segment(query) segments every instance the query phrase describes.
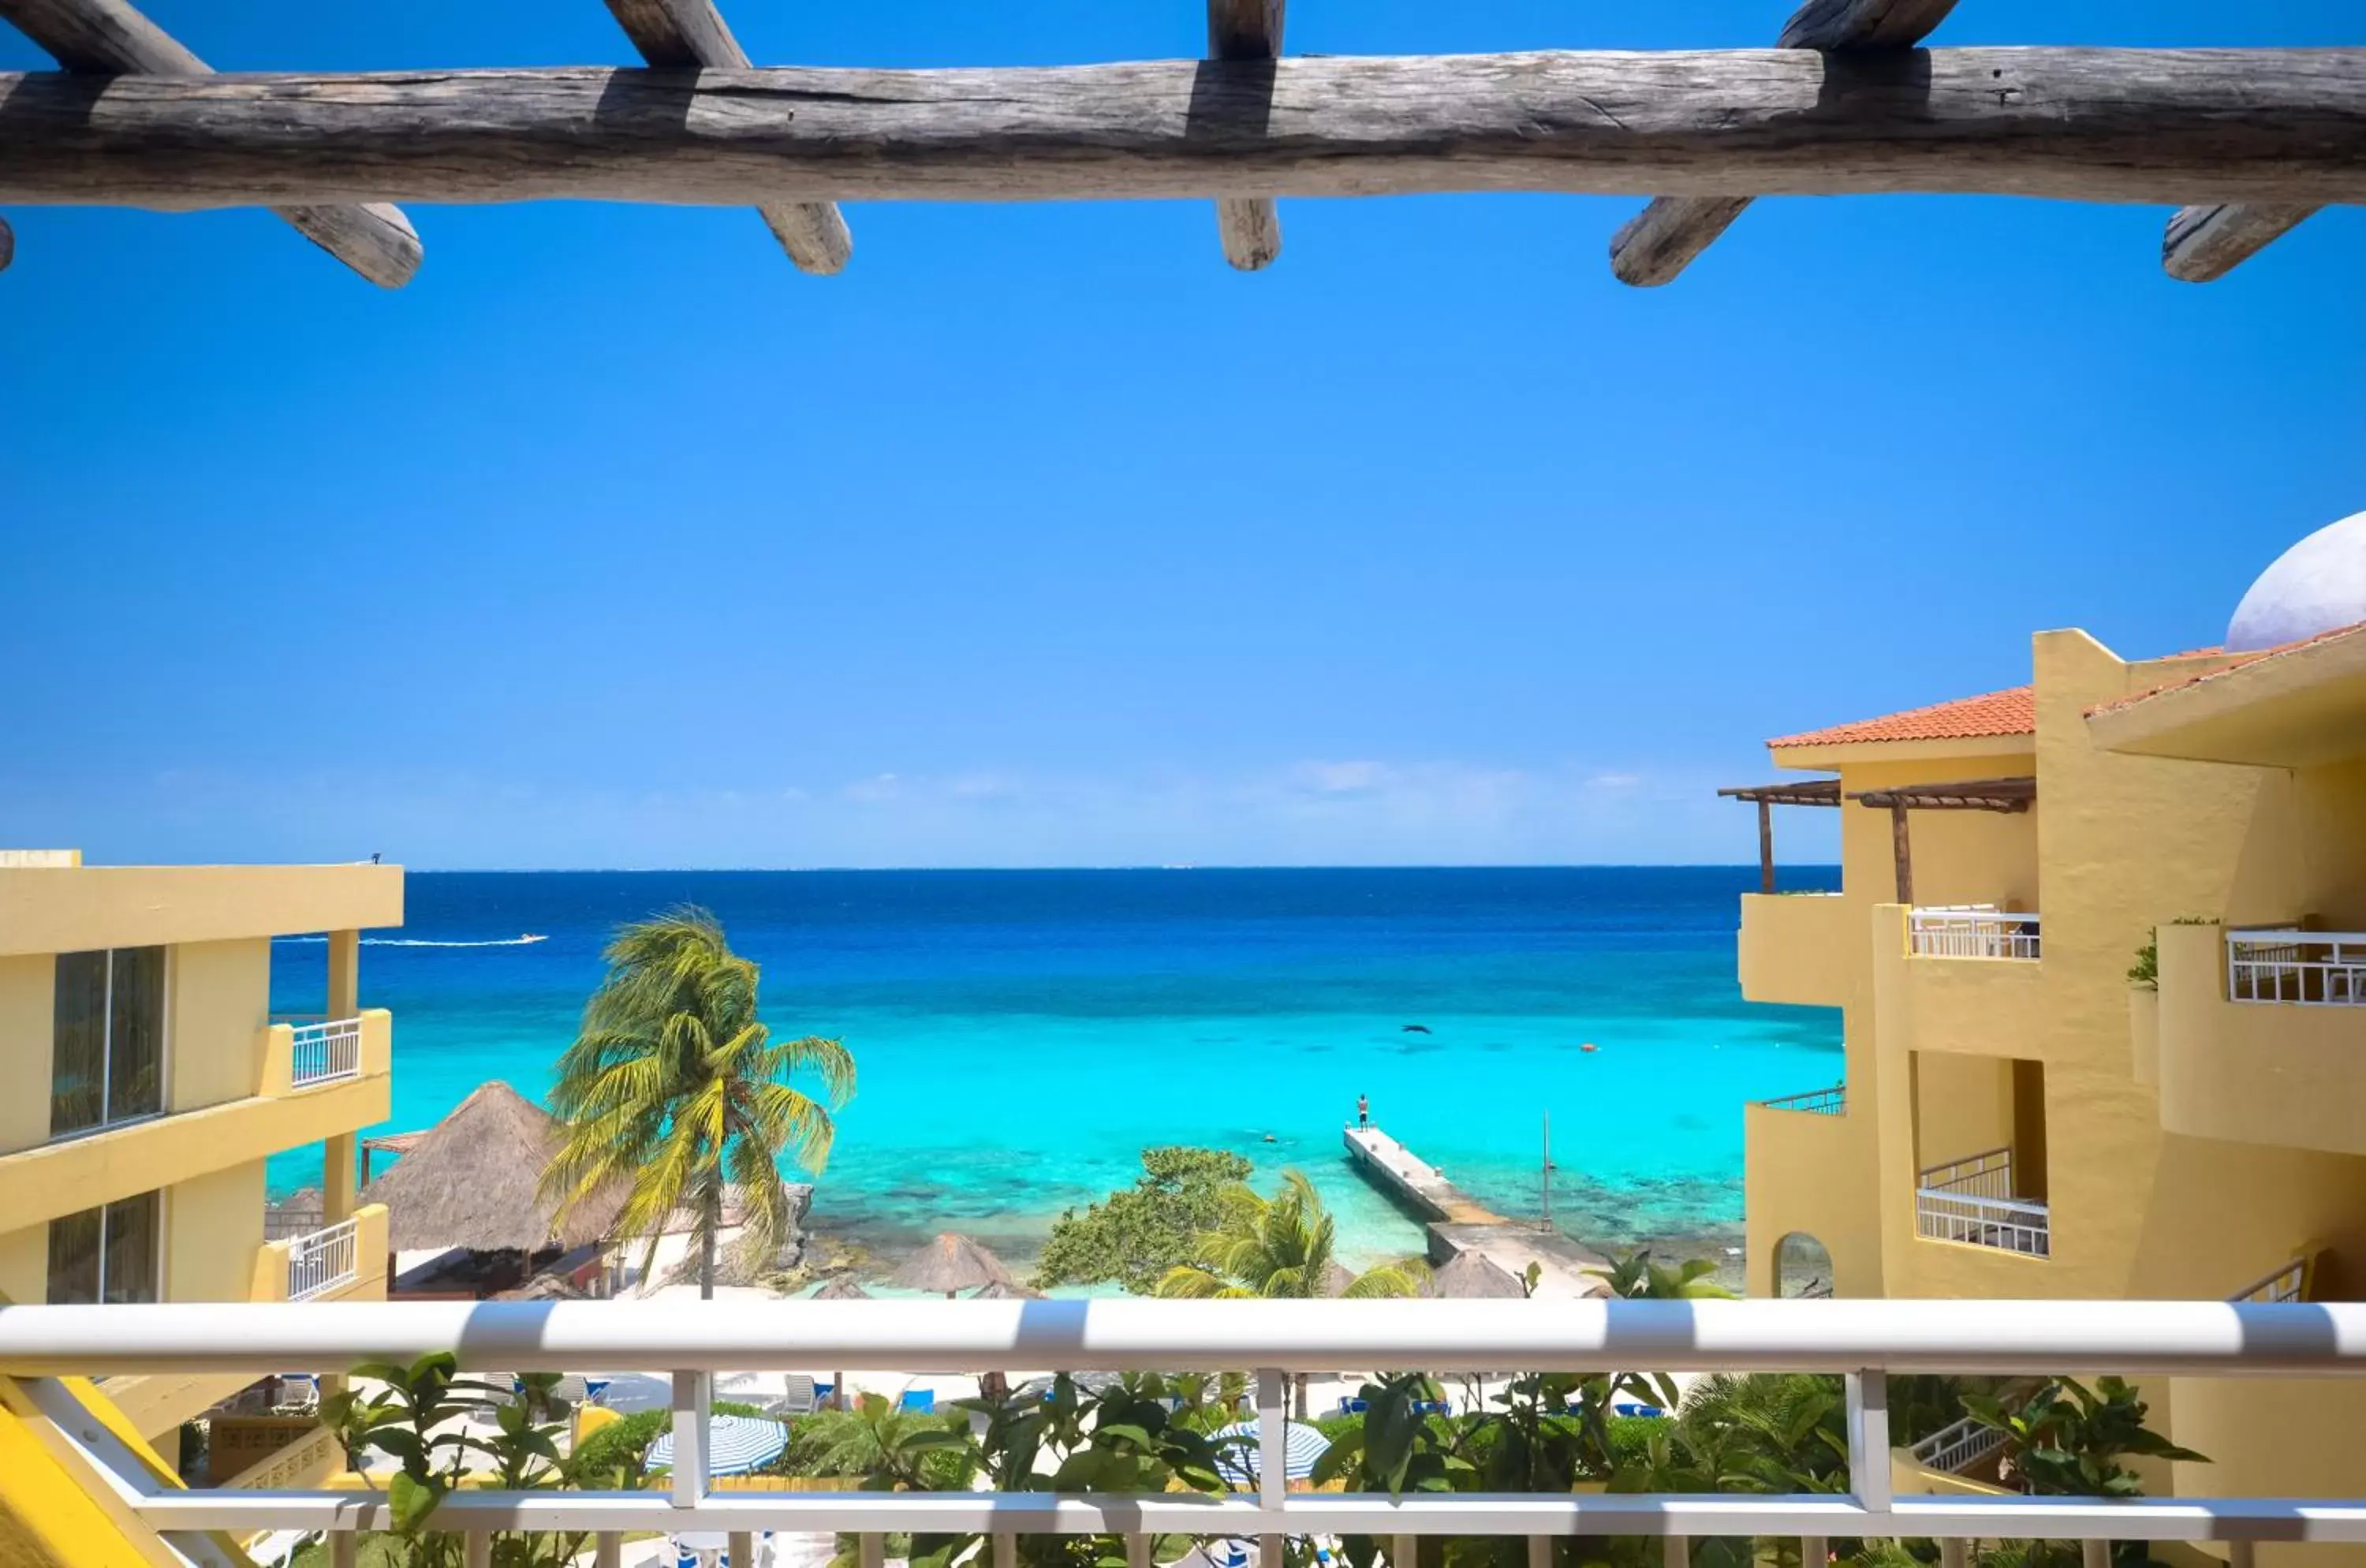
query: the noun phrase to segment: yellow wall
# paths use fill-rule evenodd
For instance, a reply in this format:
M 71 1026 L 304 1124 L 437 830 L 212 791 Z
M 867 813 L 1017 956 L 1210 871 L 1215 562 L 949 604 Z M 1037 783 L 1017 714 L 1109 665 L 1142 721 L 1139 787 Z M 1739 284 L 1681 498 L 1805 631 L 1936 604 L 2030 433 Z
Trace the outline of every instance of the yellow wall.
M 180 1112 L 257 1093 L 262 1073 L 263 1032 L 269 1011 L 270 941 L 259 938 L 186 944 L 170 950 L 169 1109 Z
M 50 1132 L 54 1008 L 54 955 L 45 953 L 0 958 L 0 1155 L 46 1141 Z
M 1819 990 L 1845 998 L 1849 1115 L 1836 1122 L 1752 1109 L 1747 1117 L 1750 1290 L 1771 1289 L 1774 1247 L 1792 1230 L 1813 1234 L 1830 1249 L 1842 1295 L 2223 1299 L 2298 1256 L 2322 1247 L 2310 1288 L 2316 1300 L 2366 1297 L 2366 1009 L 2237 1005 L 2224 999 L 2223 926 L 2174 927 L 2180 917 L 2251 925 L 2305 919 L 2319 929 L 2366 930 L 2366 761 L 2290 770 L 2117 753 L 2094 740 L 2088 710 L 2218 665 L 2206 658 L 2126 664 L 2079 631 L 2033 638 L 2037 736 L 2018 767 L 1991 741 L 1853 746 L 1777 755 L 1786 764 L 1837 768 L 1845 791 L 2035 772 L 2041 805 L 2027 817 L 1922 810 L 1911 818 L 1916 903 L 2004 903 L 2041 914 L 2044 956 L 2034 962 L 1911 957 L 1894 886 L 1888 815 L 1843 807 L 1844 918 L 1853 931 L 1843 976 L 1818 976 Z M 2177 1381 L 2146 1391 L 2178 1438 L 2218 1462 L 2176 1467 L 2175 1486 L 2192 1495 L 2366 1495 L 2366 1454 L 2349 1438 L 2366 1415 L 2366 1389 L 2351 1383 Z M 1922 1239 L 1915 1234 L 1912 1191 L 1917 1167 L 2031 1135 L 2028 1066 L 2017 1130 L 2012 1060 L 2041 1065 L 2051 1257 Z M 2153 927 L 2159 927 L 2160 990 L 2133 998 L 2125 973 Z M 1775 938 L 1760 932 L 1759 970 Z

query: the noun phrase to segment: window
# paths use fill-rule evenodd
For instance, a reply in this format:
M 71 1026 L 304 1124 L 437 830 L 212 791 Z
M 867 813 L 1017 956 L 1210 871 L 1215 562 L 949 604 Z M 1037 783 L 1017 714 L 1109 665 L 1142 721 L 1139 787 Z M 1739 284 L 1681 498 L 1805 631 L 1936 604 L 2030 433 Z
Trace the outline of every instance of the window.
M 48 1302 L 53 1305 L 157 1302 L 161 1296 L 161 1195 L 153 1191 L 51 1221 L 49 1231 Z
M 54 986 L 51 1134 L 53 1137 L 159 1113 L 163 1109 L 165 949 L 162 946 L 59 954 Z

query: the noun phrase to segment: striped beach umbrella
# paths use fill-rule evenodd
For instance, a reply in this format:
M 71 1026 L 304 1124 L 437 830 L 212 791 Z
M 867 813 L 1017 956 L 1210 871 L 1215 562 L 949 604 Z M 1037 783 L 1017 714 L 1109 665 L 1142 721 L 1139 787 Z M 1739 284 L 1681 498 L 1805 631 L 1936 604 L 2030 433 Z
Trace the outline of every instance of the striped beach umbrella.
M 785 1449 L 788 1432 L 783 1423 L 734 1415 L 710 1416 L 707 1429 L 709 1473 L 720 1476 L 752 1472 L 778 1457 Z M 651 1468 L 670 1468 L 673 1460 L 674 1436 L 667 1430 L 651 1444 L 647 1460 Z
M 1219 1472 L 1231 1481 L 1252 1484 L 1261 1482 L 1261 1455 L 1257 1448 L 1258 1426 L 1252 1421 L 1223 1428 L 1214 1436 L 1228 1446 L 1217 1461 Z M 1287 1482 L 1308 1480 L 1329 1447 L 1329 1440 L 1314 1426 L 1292 1420 L 1284 1425 L 1284 1474 Z M 1244 1449 L 1234 1440 L 1246 1438 L 1247 1446 Z

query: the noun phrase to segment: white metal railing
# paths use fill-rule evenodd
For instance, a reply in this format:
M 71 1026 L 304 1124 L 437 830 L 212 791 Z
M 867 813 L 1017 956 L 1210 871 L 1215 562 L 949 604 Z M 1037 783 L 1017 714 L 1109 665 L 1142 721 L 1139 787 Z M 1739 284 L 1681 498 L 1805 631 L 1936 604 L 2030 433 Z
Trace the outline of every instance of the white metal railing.
M 2229 1298 L 2234 1303 L 2298 1303 L 2304 1299 L 2307 1261 L 2304 1258 L 2297 1258 L 2282 1267 L 2262 1277 Z
M 1990 905 L 1914 908 L 1910 914 L 1910 950 L 1915 956 L 2033 960 L 2041 957 L 2040 918 L 2036 913 L 2005 912 Z
M 1921 1469 L 1950 1474 L 1963 1474 L 2004 1448 L 2006 1433 L 1967 1416 L 1921 1439 L 1909 1450 Z
M 288 1245 L 288 1301 L 304 1302 L 353 1280 L 358 1276 L 356 1223 L 350 1219 L 291 1239 Z
M 2303 931 L 2292 929 L 2250 929 L 2226 931 L 2228 998 L 2236 1002 L 2315 1005 L 2366 1005 L 2366 933 Z
M 358 1017 L 301 1023 L 293 1026 L 291 1086 L 299 1089 L 356 1077 L 359 1073 L 362 1024 Z
M 2012 1198 L 2012 1151 L 2009 1145 L 1994 1148 L 1921 1169 L 1917 1188 L 1956 1195 L 1998 1199 Z
M 317 1371 L 455 1349 L 468 1369 L 505 1372 L 633 1367 L 671 1371 L 677 1456 L 668 1492 L 457 1490 L 440 1504 L 435 1523 L 469 1538 L 469 1562 L 485 1562 L 491 1530 L 595 1531 L 603 1554 L 627 1531 L 852 1532 L 875 1568 L 885 1531 L 996 1535 L 997 1559 L 1016 1533 L 1122 1535 L 1137 1562 L 1151 1534 L 1260 1540 L 1268 1563 L 1285 1537 L 1355 1533 L 1383 1537 L 1391 1568 L 1409 1568 L 1420 1536 L 1524 1537 L 1548 1553 L 1552 1536 L 1662 1537 L 1671 1568 L 1686 1562 L 1688 1537 L 1801 1537 L 1819 1557 L 1830 1538 L 2366 1542 L 2366 1500 L 2202 1496 L 2168 1499 L 1893 1494 L 1886 1387 L 1889 1373 L 2080 1374 L 2105 1366 L 2133 1376 L 2366 1375 L 2366 1304 L 2024 1301 L 2007 1313 L 1981 1301 L 1696 1302 L 1103 1302 L 369 1303 L 328 1310 L 284 1305 L 22 1306 L 0 1314 L 0 1365 L 119 1508 L 178 1541 L 205 1545 L 201 1532 L 328 1531 L 335 1562 L 353 1562 L 355 1536 L 390 1523 L 383 1492 L 183 1490 L 162 1484 L 106 1423 L 90 1421 L 63 1377 L 73 1373 Z M 716 1372 L 744 1369 L 1257 1371 L 1257 1436 L 1266 1453 L 1281 1450 L 1289 1373 L 1341 1368 L 1458 1370 L 1477 1365 L 1544 1371 L 1796 1371 L 1842 1374 L 1845 1382 L 1850 1491 L 1843 1494 L 1287 1494 L 1280 1464 L 1265 1465 L 1254 1490 L 1218 1495 L 713 1492 L 704 1419 Z
M 1988 1198 L 1925 1189 L 1917 1191 L 1918 1234 L 1926 1238 L 1987 1247 L 2040 1258 L 2050 1256 L 2050 1216 L 2046 1204 L 2035 1200 Z
M 1845 1111 L 1845 1085 L 1755 1102 L 1762 1108 L 1807 1113 L 1838 1116 Z

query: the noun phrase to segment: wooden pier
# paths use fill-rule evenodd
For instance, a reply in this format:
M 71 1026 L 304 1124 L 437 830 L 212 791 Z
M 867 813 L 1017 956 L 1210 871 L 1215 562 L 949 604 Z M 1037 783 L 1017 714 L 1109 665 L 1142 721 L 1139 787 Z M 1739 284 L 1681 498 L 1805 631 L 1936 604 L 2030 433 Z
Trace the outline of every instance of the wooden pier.
M 1561 1234 L 1495 1213 L 1455 1186 L 1446 1176 L 1377 1126 L 1350 1124 L 1344 1129 L 1344 1145 L 1359 1174 L 1426 1224 L 1429 1261 L 1439 1268 L 1465 1252 L 1476 1252 L 1518 1278 L 1533 1264 L 1541 1270 L 1534 1296 L 1562 1298 L 1606 1295 L 1607 1287 L 1589 1271 L 1608 1267 L 1608 1259 Z

